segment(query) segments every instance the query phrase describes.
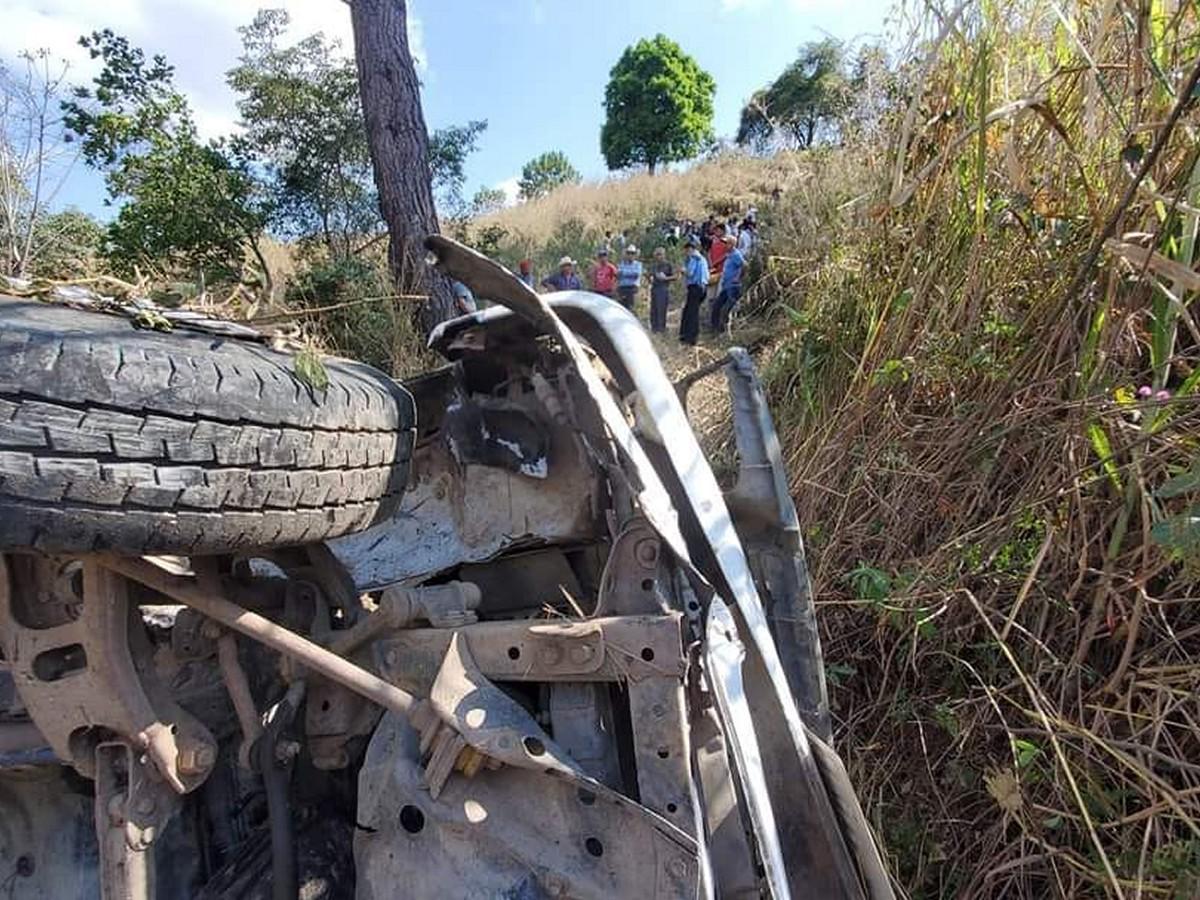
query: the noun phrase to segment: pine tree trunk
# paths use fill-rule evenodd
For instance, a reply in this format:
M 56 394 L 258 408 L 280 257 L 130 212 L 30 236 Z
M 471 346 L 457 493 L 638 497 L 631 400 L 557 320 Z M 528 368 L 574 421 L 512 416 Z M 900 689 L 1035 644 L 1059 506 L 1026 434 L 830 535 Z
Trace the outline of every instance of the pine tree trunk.
M 453 296 L 448 280 L 425 264 L 424 238 L 439 229 L 432 193 L 428 155 L 428 134 L 421 106 L 418 80 L 408 44 L 405 0 L 351 0 L 351 11 L 359 85 L 376 186 L 379 194 L 381 212 L 389 230 L 389 266 L 400 293 L 422 290 L 428 294 L 417 319 L 425 332 L 453 315 Z

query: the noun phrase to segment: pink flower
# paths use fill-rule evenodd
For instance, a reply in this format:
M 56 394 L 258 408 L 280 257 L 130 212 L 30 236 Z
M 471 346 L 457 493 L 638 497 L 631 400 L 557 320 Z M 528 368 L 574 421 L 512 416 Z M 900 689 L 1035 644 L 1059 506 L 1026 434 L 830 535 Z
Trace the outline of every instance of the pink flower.
M 1154 399 L 1159 402 L 1165 402 L 1171 399 L 1171 392 L 1165 389 L 1161 389 L 1154 393 Z
M 1148 385 L 1141 385 L 1137 391 L 1137 396 L 1144 399 L 1149 398 L 1153 393 L 1153 389 Z

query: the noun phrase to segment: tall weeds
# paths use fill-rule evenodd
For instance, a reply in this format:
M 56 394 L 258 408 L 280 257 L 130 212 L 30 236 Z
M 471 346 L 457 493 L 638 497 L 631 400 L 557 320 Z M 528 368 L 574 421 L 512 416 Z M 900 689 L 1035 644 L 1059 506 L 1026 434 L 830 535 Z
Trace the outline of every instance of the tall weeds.
M 788 194 L 770 214 L 773 262 L 758 292 L 789 332 L 774 345 L 765 371 L 806 531 L 823 624 L 841 751 L 879 828 L 899 882 L 912 897 L 1200 897 L 1200 607 L 1196 589 L 1200 574 L 1200 335 L 1191 312 L 1200 281 L 1194 269 L 1200 200 L 1199 116 L 1188 83 L 1200 59 L 1196 6 L 1158 2 L 1061 3 L 1030 0 L 900 16 L 912 33 L 882 143 L 850 143 L 827 162 L 825 175 Z

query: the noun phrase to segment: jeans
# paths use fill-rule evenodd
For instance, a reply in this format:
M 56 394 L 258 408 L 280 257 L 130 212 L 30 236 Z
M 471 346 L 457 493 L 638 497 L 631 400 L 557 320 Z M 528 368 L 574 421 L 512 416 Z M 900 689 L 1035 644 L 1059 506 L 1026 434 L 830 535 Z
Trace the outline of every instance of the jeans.
M 729 317 L 733 309 L 740 298 L 740 285 L 735 284 L 727 287 L 721 291 L 711 306 L 711 315 L 710 324 L 713 331 L 719 333 L 724 332 L 728 327 Z
M 700 326 L 700 308 L 705 298 L 705 287 L 701 285 L 688 285 L 685 304 L 682 311 L 679 334 L 680 342 L 694 346 L 698 341 Z
M 657 292 L 652 290 L 650 305 L 650 324 L 652 332 L 663 332 L 666 328 L 667 311 L 669 304 L 669 292 L 665 289 Z
M 632 310 L 636 301 L 637 290 L 637 286 L 625 287 L 618 287 L 618 301 L 626 308 Z

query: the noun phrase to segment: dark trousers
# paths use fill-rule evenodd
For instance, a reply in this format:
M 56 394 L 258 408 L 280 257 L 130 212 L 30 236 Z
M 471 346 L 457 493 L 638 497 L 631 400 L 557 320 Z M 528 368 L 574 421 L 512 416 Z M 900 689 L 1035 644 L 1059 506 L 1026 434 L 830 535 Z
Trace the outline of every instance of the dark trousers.
M 618 301 L 626 308 L 632 310 L 635 304 L 637 292 L 637 286 L 631 287 L 618 287 Z
M 740 297 L 740 285 L 732 285 L 719 292 L 716 299 L 712 302 L 710 324 L 713 331 L 719 333 L 727 330 L 730 314 Z
M 669 293 L 665 290 L 659 292 L 652 291 L 650 305 L 650 324 L 652 332 L 663 332 L 666 328 L 667 312 L 669 304 Z
M 698 341 L 700 325 L 700 308 L 705 298 L 705 287 L 701 285 L 688 285 L 685 304 L 682 311 L 679 336 L 681 342 L 686 344 L 695 345 Z

